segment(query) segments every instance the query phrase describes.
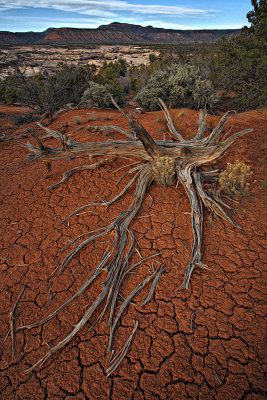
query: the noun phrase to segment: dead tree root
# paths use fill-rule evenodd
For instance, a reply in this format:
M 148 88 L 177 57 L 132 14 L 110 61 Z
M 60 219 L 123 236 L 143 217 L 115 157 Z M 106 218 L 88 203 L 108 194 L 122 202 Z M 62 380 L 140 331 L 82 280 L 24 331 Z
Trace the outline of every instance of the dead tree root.
M 138 326 L 138 321 L 134 321 L 133 329 L 120 351 L 114 357 L 113 343 L 117 326 L 124 312 L 134 298 L 148 283 L 152 281 L 148 294 L 142 305 L 147 304 L 151 299 L 165 267 L 161 265 L 135 287 L 119 307 L 119 298 L 122 284 L 133 269 L 160 254 L 158 253 L 146 258 L 130 267 L 130 261 L 134 248 L 134 236 L 130 228 L 131 223 L 140 211 L 146 194 L 153 180 L 165 186 L 181 182 L 189 199 L 191 207 L 191 220 L 193 236 L 190 260 L 185 269 L 185 276 L 180 288 L 188 288 L 195 267 L 208 268 L 202 261 L 201 249 L 202 241 L 203 206 L 207 207 L 214 214 L 237 227 L 239 226 L 223 209 L 224 203 L 205 192 L 204 183 L 211 183 L 215 185 L 218 179 L 218 170 L 210 168 L 238 138 L 253 130 L 247 129 L 233 134 L 225 140 L 221 140 L 225 124 L 229 118 L 229 113 L 225 114 L 212 132 L 205 136 L 206 128 L 206 111 L 200 111 L 197 134 L 193 139 L 185 140 L 180 132 L 175 129 L 168 110 L 163 101 L 159 100 L 167 121 L 170 132 L 174 140 L 166 142 L 155 141 L 140 123 L 127 115 L 115 104 L 128 120 L 131 133 L 123 132 L 129 140 L 87 143 L 79 143 L 38 123 L 48 134 L 59 140 L 61 148 L 45 147 L 35 133 L 31 132 L 38 146 L 27 143 L 29 161 L 40 160 L 46 163 L 60 159 L 76 158 L 82 156 L 129 157 L 133 156 L 139 160 L 137 165 L 124 174 L 120 181 L 126 176 L 134 172 L 135 174 L 120 192 L 111 201 L 92 202 L 80 207 L 67 216 L 61 223 L 65 223 L 72 216 L 89 207 L 109 206 L 123 197 L 129 188 L 136 183 L 133 201 L 127 209 L 119 214 L 115 220 L 106 226 L 80 236 L 72 241 L 65 249 L 74 246 L 60 263 L 60 275 L 80 250 L 97 239 L 113 232 L 115 236 L 112 244 L 107 247 L 100 261 L 89 278 L 72 297 L 41 321 L 19 327 L 17 330 L 33 328 L 44 324 L 54 317 L 72 301 L 91 286 L 97 277 L 105 271 L 107 276 L 101 292 L 69 334 L 26 371 L 30 371 L 41 365 L 60 349 L 64 347 L 84 326 L 100 306 L 104 307 L 97 321 L 108 309 L 109 317 L 108 321 L 109 333 L 108 350 L 111 354 L 106 372 L 109 377 L 120 364 L 128 351 Z M 49 189 L 54 189 L 67 181 L 73 174 L 86 170 L 92 170 L 108 162 L 108 157 L 96 163 L 74 168 L 66 172 L 58 183 L 51 185 Z M 12 354 L 14 354 L 13 323 L 10 329 L 12 340 Z M 88 236 L 86 239 L 77 244 L 83 236 Z

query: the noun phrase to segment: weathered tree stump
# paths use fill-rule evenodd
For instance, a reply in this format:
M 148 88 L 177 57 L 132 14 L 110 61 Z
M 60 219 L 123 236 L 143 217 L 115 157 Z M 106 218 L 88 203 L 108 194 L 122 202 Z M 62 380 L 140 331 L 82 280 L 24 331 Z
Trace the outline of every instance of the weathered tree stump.
M 238 138 L 254 130 L 248 129 L 228 135 L 221 139 L 225 124 L 230 117 L 230 112 L 225 113 L 213 131 L 205 136 L 206 128 L 206 112 L 201 111 L 198 123 L 198 132 L 194 138 L 187 140 L 175 129 L 168 110 L 162 100 L 159 101 L 168 123 L 168 127 L 173 139 L 169 141 L 155 141 L 140 123 L 127 115 L 121 110 L 128 120 L 130 129 L 129 133 L 118 127 L 111 127 L 126 135 L 128 140 L 114 140 L 105 142 L 79 143 L 38 123 L 49 135 L 59 140 L 61 147 L 57 148 L 46 147 L 36 135 L 32 133 L 37 142 L 37 146 L 27 143 L 26 147 L 29 151 L 28 160 L 44 161 L 49 169 L 52 161 L 87 156 L 103 156 L 103 160 L 92 164 L 74 168 L 66 172 L 60 182 L 51 186 L 50 189 L 54 189 L 65 182 L 74 174 L 87 169 L 93 169 L 107 161 L 108 157 L 121 156 L 134 157 L 140 160 L 126 173 L 135 174 L 121 192 L 108 202 L 100 203 L 88 203 L 75 210 L 60 223 L 63 223 L 85 208 L 93 206 L 109 206 L 121 198 L 136 181 L 135 191 L 131 205 L 119 214 L 115 220 L 104 227 L 92 232 L 88 237 L 73 248 L 62 261 L 60 265 L 61 273 L 80 250 L 93 241 L 114 231 L 115 237 L 112 245 L 108 247 L 99 263 L 90 277 L 76 293 L 45 319 L 29 325 L 19 327 L 18 329 L 28 329 L 39 326 L 47 322 L 90 286 L 103 270 L 107 271 L 108 275 L 99 296 L 70 333 L 27 371 L 31 370 L 41 365 L 54 353 L 65 346 L 86 323 L 98 307 L 104 302 L 104 308 L 100 317 L 109 309 L 109 328 L 110 332 L 108 349 L 112 354 L 107 371 L 108 376 L 116 369 L 126 354 L 138 325 L 136 320 L 131 334 L 123 347 L 117 355 L 113 357 L 112 345 L 115 331 L 122 314 L 133 298 L 148 282 L 152 281 L 151 288 L 143 305 L 150 300 L 164 269 L 163 264 L 159 269 L 152 272 L 144 281 L 140 283 L 118 308 L 118 298 L 122 283 L 129 272 L 146 260 L 159 254 L 153 255 L 130 267 L 129 262 L 134 246 L 134 236 L 130 228 L 131 223 L 139 211 L 150 185 L 154 181 L 165 186 L 180 182 L 183 186 L 190 202 L 193 239 L 190 259 L 185 269 L 185 275 L 181 288 L 188 288 L 191 276 L 196 267 L 207 268 L 202 262 L 201 252 L 203 211 L 203 205 L 215 214 L 237 227 L 239 226 L 223 209 L 224 205 L 221 200 L 212 198 L 204 189 L 204 182 L 218 182 L 219 171 L 213 167 L 216 162 Z M 79 237 L 70 244 L 75 245 L 81 237 Z

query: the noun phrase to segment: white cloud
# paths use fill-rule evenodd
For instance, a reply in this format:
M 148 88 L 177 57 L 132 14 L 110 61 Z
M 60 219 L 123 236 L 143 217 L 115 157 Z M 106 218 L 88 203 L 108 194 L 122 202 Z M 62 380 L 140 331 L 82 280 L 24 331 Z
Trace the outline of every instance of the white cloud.
M 47 8 L 67 13 L 61 16 L 56 20 L 51 14 L 43 25 L 57 27 L 63 26 L 87 28 L 96 28 L 100 25 L 104 25 L 116 21 L 127 23 L 138 24 L 145 26 L 150 25 L 167 29 L 197 29 L 197 26 L 189 26 L 176 23 L 183 18 L 189 17 L 197 22 L 207 21 L 207 16 L 210 20 L 211 17 L 221 12 L 221 10 L 215 10 L 200 8 L 194 8 L 166 5 L 166 0 L 165 5 L 153 4 L 142 4 L 143 0 L 139 0 L 139 4 L 132 4 L 130 0 L 37 0 L 0 0 L 0 9 L 5 20 L 2 25 L 6 25 L 8 17 L 5 11 L 15 9 L 11 20 L 10 21 L 10 29 L 25 29 L 28 20 L 32 26 L 35 25 L 26 11 L 27 7 L 35 9 Z M 15 10 L 25 9 L 23 15 L 23 21 L 15 21 Z M 81 17 L 80 21 L 70 20 L 74 15 L 70 13 L 75 13 L 77 17 Z M 41 12 L 35 12 L 38 16 L 44 14 Z M 158 4 L 158 0 L 154 1 Z
M 115 17 L 117 12 L 127 12 L 135 14 L 161 15 L 191 16 L 202 16 L 209 15 L 215 10 L 211 10 L 196 8 L 188 8 L 184 7 L 163 5 L 131 4 L 130 2 L 121 0 L 75 0 L 39 0 L 37 3 L 36 0 L 0 0 L 0 7 L 8 9 L 23 7 L 46 8 L 51 8 L 59 10 L 78 13 L 88 15 L 93 15 L 97 16 L 101 14 L 102 16 Z
M 75 24 L 76 27 L 77 23 L 79 25 L 85 27 L 88 25 L 94 25 L 98 26 L 99 22 L 104 24 L 106 21 L 105 19 L 101 19 L 89 18 L 76 18 L 68 17 L 64 18 L 56 17 L 50 17 L 49 20 L 52 24 L 60 24 L 61 26 L 65 25 L 66 26 L 70 24 Z M 47 22 L 47 17 L 45 16 L 27 16 L 23 18 L 26 19 L 30 23 L 34 22 L 38 23 L 42 23 Z
M 190 26 L 184 25 L 168 22 L 163 21 L 159 20 L 149 20 L 149 21 L 146 25 L 151 25 L 154 27 L 168 29 L 173 29 L 177 30 L 182 29 L 192 29 L 192 27 Z M 144 27 L 144 24 L 142 24 L 143 25 Z

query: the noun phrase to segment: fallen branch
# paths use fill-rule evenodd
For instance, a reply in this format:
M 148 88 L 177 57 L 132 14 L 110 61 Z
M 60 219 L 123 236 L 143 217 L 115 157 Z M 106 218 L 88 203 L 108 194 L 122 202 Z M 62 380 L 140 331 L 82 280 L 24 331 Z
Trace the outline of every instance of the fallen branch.
M 24 285 L 13 307 L 13 308 L 10 313 L 10 330 L 11 342 L 11 346 L 12 362 L 14 359 L 15 353 L 15 349 L 14 332 L 14 315 L 18 304 L 25 289 L 25 286 L 27 285 Z

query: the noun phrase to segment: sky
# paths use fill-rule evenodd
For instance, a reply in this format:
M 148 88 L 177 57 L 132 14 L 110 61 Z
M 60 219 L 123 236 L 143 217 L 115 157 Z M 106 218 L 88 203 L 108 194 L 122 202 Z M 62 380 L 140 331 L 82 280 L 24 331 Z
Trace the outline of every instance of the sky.
M 250 0 L 134 0 L 20 0 L 0 0 L 0 30 L 16 32 L 27 31 L 43 31 L 50 27 L 57 28 L 62 27 L 93 28 L 113 22 L 136 24 L 144 26 L 150 25 L 168 29 L 236 29 L 248 24 L 246 17 L 247 12 L 253 9 Z

